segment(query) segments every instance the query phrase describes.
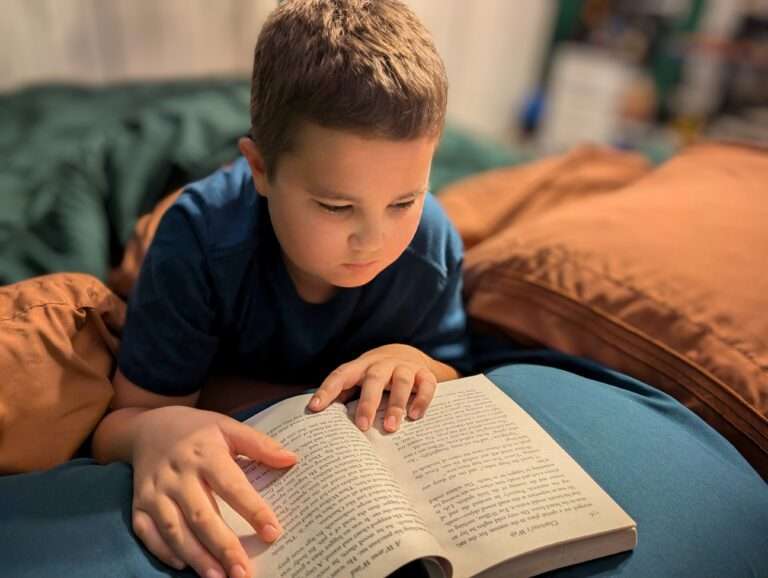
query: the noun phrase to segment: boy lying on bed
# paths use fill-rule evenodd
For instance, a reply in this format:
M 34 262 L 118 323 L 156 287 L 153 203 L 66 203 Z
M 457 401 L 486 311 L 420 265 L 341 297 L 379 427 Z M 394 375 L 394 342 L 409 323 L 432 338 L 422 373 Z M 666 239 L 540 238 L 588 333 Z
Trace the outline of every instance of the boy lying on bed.
M 173 567 L 189 565 L 202 576 L 248 576 L 250 567 L 243 547 L 217 514 L 211 491 L 230 503 L 268 543 L 280 537 L 280 524 L 232 458 L 239 453 L 277 468 L 294 465 L 298 457 L 264 435 L 222 414 L 195 409 L 201 386 L 212 367 L 221 365 L 258 379 L 295 383 L 321 383 L 309 407 L 321 411 L 337 398 L 346 399 L 359 386 L 361 400 L 355 418 L 360 429 L 368 429 L 385 389 L 391 392 L 383 427 L 394 432 L 406 414 L 416 420 L 425 413 L 439 381 L 456 378 L 467 359 L 466 319 L 461 300 L 462 241 L 427 190 L 431 160 L 444 123 L 447 89 L 444 67 L 426 31 L 411 12 L 397 0 L 297 0 L 283 3 L 269 18 L 257 42 L 252 79 L 251 137 L 240 139 L 241 159 L 187 188 L 162 219 L 131 298 L 115 377 L 113 411 L 100 423 L 93 440 L 94 455 L 102 463 L 118 460 L 132 462 L 134 470 L 133 529 L 151 552 Z

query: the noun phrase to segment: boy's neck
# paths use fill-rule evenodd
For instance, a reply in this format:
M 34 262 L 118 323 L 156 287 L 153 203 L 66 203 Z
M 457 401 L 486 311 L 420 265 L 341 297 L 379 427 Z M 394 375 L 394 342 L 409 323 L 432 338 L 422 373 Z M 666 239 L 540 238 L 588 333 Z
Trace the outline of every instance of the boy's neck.
M 319 304 L 324 303 L 332 299 L 335 294 L 339 291 L 339 288 L 323 280 L 307 274 L 301 270 L 286 256 L 284 252 L 280 252 L 289 276 L 299 297 L 305 302 L 313 304 Z

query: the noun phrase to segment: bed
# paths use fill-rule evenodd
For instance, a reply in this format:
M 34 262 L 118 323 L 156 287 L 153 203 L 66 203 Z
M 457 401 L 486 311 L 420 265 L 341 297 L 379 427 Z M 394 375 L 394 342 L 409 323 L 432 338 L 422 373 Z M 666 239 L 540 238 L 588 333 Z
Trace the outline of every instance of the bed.
M 768 577 L 768 275 L 765 271 L 768 154 L 760 151 L 708 142 L 691 148 L 657 168 L 635 154 L 588 146 L 544 159 L 526 158 L 449 126 L 436 155 L 431 186 L 466 242 L 465 297 L 472 322 L 475 365 L 536 418 L 638 523 L 639 543 L 634 551 L 551 572 L 551 576 L 721 576 Z M 110 86 L 106 87 L 40 86 L 0 96 L 0 448 L 0 556 L 3 576 L 189 576 L 164 566 L 143 548 L 130 529 L 131 469 L 125 464 L 97 465 L 89 456 L 89 435 L 108 406 L 125 300 L 155 227 L 174 190 L 232 160 L 248 114 L 248 84 L 237 79 Z M 214 376 L 202 395 L 204 406 L 244 418 L 284 391 L 243 379 Z

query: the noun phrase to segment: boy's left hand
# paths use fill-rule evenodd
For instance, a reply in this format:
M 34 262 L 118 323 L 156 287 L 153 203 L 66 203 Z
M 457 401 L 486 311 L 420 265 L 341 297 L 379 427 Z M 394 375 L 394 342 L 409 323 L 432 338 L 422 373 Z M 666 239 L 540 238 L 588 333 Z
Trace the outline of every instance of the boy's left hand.
M 412 392 L 416 394 L 408 410 L 408 415 L 412 420 L 423 416 L 434 395 L 438 380 L 428 364 L 432 359 L 414 347 L 401 344 L 392 344 L 376 348 L 347 363 L 343 364 L 330 373 L 315 393 L 308 406 L 310 410 L 321 411 L 337 398 L 348 399 L 352 389 L 360 384 L 361 390 L 354 423 L 364 432 L 371 426 L 385 389 L 390 391 L 389 400 L 384 419 L 384 430 L 391 432 L 396 431 L 406 413 L 406 406 Z

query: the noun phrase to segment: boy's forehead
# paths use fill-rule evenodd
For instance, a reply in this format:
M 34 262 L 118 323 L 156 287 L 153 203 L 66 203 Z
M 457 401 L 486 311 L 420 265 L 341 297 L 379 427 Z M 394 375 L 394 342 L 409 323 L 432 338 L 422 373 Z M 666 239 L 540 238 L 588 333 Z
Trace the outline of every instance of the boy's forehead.
M 380 135 L 347 129 L 326 127 L 306 121 L 301 123 L 296 131 L 294 141 L 294 149 L 298 152 L 333 152 L 339 150 L 373 150 L 383 147 L 411 148 L 422 147 L 436 141 L 436 137 L 426 135 L 409 140 L 388 138 Z
M 306 184 L 328 198 L 350 198 L 360 194 L 361 185 L 373 181 L 388 181 L 390 192 L 397 192 L 399 196 L 422 192 L 427 185 L 436 138 L 426 137 L 404 141 L 361 135 L 355 132 L 309 125 L 301 130 L 288 156 L 293 157 L 290 163 L 294 171 L 298 169 Z

